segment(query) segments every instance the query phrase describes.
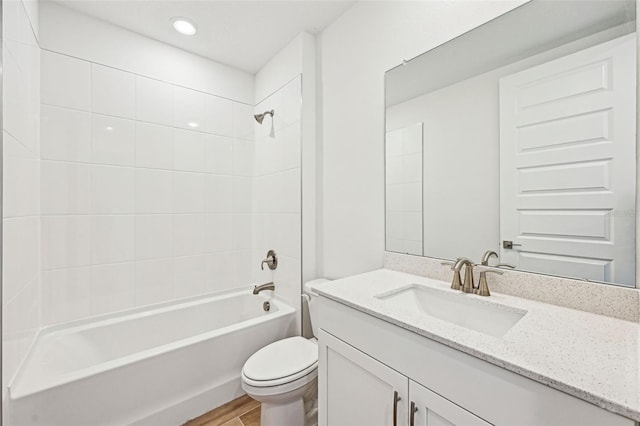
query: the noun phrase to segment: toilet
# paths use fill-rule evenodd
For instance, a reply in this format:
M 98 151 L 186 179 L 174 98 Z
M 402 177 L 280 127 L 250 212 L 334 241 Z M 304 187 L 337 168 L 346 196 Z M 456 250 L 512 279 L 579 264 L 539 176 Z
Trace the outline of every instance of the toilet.
M 317 382 L 318 350 L 316 337 L 309 339 L 299 336 L 295 336 L 274 342 L 262 348 L 253 354 L 245 363 L 242 370 L 242 388 L 251 397 L 261 403 L 261 426 L 313 426 L 316 422 L 316 411 L 313 407 L 313 401 L 309 401 L 309 397 L 317 394 Z M 317 296 L 312 287 L 329 280 L 317 279 L 304 284 L 304 298 L 308 304 L 314 337 L 317 333 L 313 318 L 312 303 Z

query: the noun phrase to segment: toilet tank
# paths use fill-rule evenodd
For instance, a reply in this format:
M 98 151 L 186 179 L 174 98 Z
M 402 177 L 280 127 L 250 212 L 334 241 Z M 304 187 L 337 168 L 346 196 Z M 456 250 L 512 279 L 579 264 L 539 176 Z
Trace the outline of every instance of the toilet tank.
M 311 326 L 315 338 L 318 335 L 317 322 L 315 319 L 315 314 L 313 307 L 314 303 L 318 296 L 313 287 L 331 280 L 321 278 L 306 282 L 304 285 L 304 294 L 308 297 L 304 297 L 304 300 L 306 300 L 308 309 Z

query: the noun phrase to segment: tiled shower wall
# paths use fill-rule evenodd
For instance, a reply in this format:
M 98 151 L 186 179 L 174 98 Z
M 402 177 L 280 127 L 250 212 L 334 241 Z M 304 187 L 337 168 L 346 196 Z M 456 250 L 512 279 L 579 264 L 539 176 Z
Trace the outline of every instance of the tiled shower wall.
M 256 127 L 255 148 L 253 246 L 254 250 L 251 267 L 253 274 L 253 281 L 259 284 L 272 281 L 276 284 L 276 294 L 298 310 L 300 306 L 301 272 L 301 104 L 302 99 L 300 75 L 259 103 L 254 110 L 256 114 L 271 110 L 275 112 L 273 119 L 267 115 L 261 126 Z M 269 249 L 274 249 L 279 257 L 278 268 L 274 271 L 261 271 L 258 264 L 265 256 Z M 270 135 L 273 125 L 273 136 Z
M 48 51 L 42 51 L 41 141 L 42 147 L 42 275 L 43 323 L 50 324 L 249 284 L 252 237 L 253 106 Z
M 38 134 L 39 118 L 40 48 L 34 31 L 37 27 L 37 10 L 19 0 L 4 0 L 2 4 L 3 20 L 3 145 L 3 274 L 2 281 L 3 303 L 3 397 L 8 382 L 14 374 L 41 324 L 40 311 L 41 304 L 40 287 L 40 204 L 39 195 L 40 151 Z

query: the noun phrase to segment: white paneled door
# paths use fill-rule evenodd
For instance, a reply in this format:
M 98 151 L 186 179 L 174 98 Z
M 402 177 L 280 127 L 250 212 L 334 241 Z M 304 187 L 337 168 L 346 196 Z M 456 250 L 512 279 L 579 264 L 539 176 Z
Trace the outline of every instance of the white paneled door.
M 516 265 L 520 269 L 565 276 L 632 285 L 635 281 L 635 157 L 636 47 L 635 34 L 631 34 L 500 79 L 501 227 L 501 240 L 513 242 L 512 249 L 502 247 L 502 261 Z

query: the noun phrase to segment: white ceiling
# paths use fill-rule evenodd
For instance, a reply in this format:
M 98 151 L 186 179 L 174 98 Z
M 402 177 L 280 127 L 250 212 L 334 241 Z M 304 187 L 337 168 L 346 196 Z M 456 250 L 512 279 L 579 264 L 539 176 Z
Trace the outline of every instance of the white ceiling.
M 149 37 L 254 74 L 272 57 L 302 31 L 317 34 L 355 2 L 343 0 L 288 0 L 284 1 L 206 0 L 57 0 L 60 4 L 94 17 Z M 197 25 L 198 33 L 190 37 L 178 34 L 172 27 L 170 20 L 176 16 L 187 17 Z

